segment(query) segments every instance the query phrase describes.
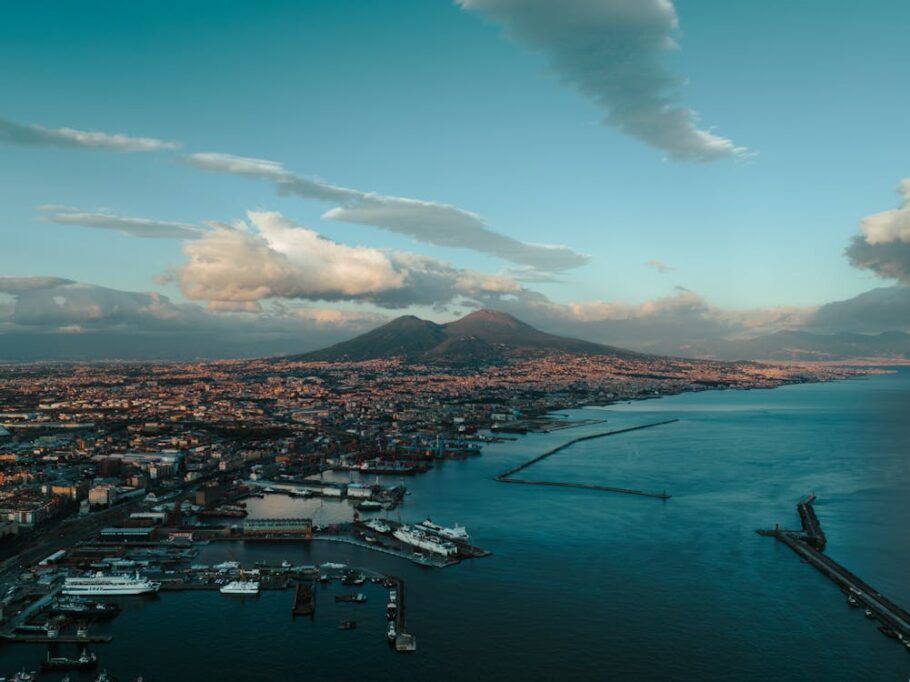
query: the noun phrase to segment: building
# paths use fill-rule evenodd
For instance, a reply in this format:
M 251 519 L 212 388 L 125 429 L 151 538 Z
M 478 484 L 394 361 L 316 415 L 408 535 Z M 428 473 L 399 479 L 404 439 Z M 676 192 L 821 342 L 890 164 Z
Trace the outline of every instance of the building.
M 244 519 L 242 528 L 244 536 L 267 536 L 271 537 L 285 535 L 302 536 L 307 539 L 312 538 L 312 520 L 300 518 L 281 518 L 261 519 Z

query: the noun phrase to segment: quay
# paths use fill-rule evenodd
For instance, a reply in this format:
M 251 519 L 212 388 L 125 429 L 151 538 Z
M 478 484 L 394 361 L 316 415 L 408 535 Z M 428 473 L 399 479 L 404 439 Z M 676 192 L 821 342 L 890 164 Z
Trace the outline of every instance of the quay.
M 2 633 L 0 636 L 3 640 L 14 643 L 43 644 L 69 643 L 78 644 L 89 644 L 110 643 L 113 638 L 111 635 L 59 635 L 51 637 L 46 635 L 34 634 Z
M 405 583 L 403 579 L 390 575 L 390 579 L 394 581 L 396 585 L 397 597 L 397 606 L 395 614 L 395 625 L 397 633 L 394 644 L 396 651 L 403 652 L 411 652 L 416 650 L 416 638 L 405 631 L 406 622 Z
M 313 617 L 315 612 L 314 585 L 310 581 L 298 583 L 296 587 L 292 609 L 292 616 L 308 616 Z
M 761 529 L 757 531 L 760 535 L 774 538 L 782 542 L 813 567 L 834 582 L 847 596 L 850 604 L 867 609 L 881 624 L 879 628 L 883 633 L 900 641 L 910 651 L 910 614 L 839 563 L 822 553 L 826 543 L 826 539 L 812 505 L 816 498 L 814 494 L 802 499 L 797 508 L 802 526 L 802 530 L 785 530 L 777 526 L 773 529 Z
M 671 424 L 680 421 L 676 418 L 668 420 L 619 429 L 578 437 L 551 449 L 503 472 L 494 477 L 497 482 L 574 488 L 635 495 L 667 500 L 672 496 L 664 492 L 652 492 L 619 487 L 593 484 L 521 479 L 511 478 L 517 473 L 543 460 L 580 442 Z

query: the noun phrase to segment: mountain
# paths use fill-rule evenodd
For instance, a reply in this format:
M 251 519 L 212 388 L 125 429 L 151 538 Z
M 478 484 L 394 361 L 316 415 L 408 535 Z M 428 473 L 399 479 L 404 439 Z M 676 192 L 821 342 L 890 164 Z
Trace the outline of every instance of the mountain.
M 352 339 L 321 350 L 297 356 L 293 359 L 312 361 L 354 361 L 400 357 L 413 360 L 461 363 L 489 360 L 510 356 L 550 351 L 558 351 L 579 354 L 633 356 L 633 352 L 575 339 L 545 333 L 505 313 L 492 310 L 478 310 L 456 321 L 441 325 L 412 316 L 399 317 L 383 326 Z
M 884 332 L 877 334 L 865 334 L 844 332 L 829 334 L 800 331 L 782 331 L 750 339 L 722 341 L 693 347 L 690 354 L 729 360 L 748 359 L 803 361 L 835 361 L 870 358 L 905 360 L 910 359 L 910 335 L 899 331 Z

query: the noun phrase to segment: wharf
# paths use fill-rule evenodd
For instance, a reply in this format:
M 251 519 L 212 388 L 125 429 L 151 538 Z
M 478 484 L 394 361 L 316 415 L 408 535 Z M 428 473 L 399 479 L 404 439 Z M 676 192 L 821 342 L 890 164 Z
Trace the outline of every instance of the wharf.
M 397 600 L 396 602 L 397 606 L 395 616 L 396 637 L 394 643 L 395 649 L 400 652 L 410 652 L 416 650 L 416 638 L 412 635 L 406 632 L 406 617 L 405 584 L 404 580 L 397 577 L 389 576 L 396 584 Z
M 495 476 L 494 480 L 503 483 L 511 483 L 574 488 L 635 495 L 655 498 L 666 500 L 672 496 L 664 492 L 652 492 L 620 487 L 592 484 L 521 479 L 511 478 L 517 473 L 571 446 L 580 442 L 671 424 L 680 420 L 672 419 L 582 436 L 571 440 L 511 468 Z
M 834 560 L 822 553 L 826 540 L 812 505 L 815 499 L 814 494 L 802 499 L 798 506 L 798 511 L 802 524 L 802 530 L 764 529 L 756 531 L 761 535 L 774 538 L 784 543 L 804 560 L 835 583 L 852 600 L 851 604 L 866 608 L 881 625 L 882 632 L 900 640 L 910 650 L 910 613 L 880 593 L 867 583 Z
M 2 633 L 0 636 L 3 640 L 14 643 L 45 644 L 67 643 L 82 644 L 87 644 L 110 643 L 113 639 L 111 635 L 59 635 L 51 637 L 46 635 L 34 634 Z
M 314 585 L 312 582 L 297 583 L 292 608 L 292 616 L 308 616 L 313 617 L 315 612 Z

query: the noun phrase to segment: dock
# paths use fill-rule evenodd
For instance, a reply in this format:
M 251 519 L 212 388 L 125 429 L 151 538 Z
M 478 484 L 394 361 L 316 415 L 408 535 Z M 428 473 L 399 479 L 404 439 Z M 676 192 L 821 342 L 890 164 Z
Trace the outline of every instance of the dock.
M 389 576 L 396 583 L 397 597 L 397 606 L 395 618 L 395 623 L 397 635 L 394 644 L 396 651 L 403 652 L 410 652 L 416 650 L 416 638 L 412 635 L 406 632 L 406 613 L 405 590 L 405 583 L 403 579 L 397 577 Z
M 313 617 L 315 610 L 314 587 L 313 582 L 303 582 L 297 584 L 292 608 L 292 616 L 308 616 Z
M 881 624 L 879 628 L 883 633 L 900 641 L 910 651 L 910 614 L 846 568 L 823 553 L 827 541 L 813 507 L 816 498 L 814 494 L 803 499 L 797 507 L 802 526 L 801 530 L 785 530 L 777 526 L 773 529 L 761 529 L 757 531 L 760 535 L 774 538 L 785 544 L 805 561 L 836 584 L 847 595 L 849 604 L 867 609 L 873 618 Z
M 515 466 L 493 477 L 498 482 L 505 483 L 572 488 L 605 492 L 626 494 L 656 498 L 664 500 L 670 499 L 670 495 L 665 492 L 654 492 L 621 487 L 586 483 L 579 483 L 523 479 L 512 478 L 515 474 L 558 453 L 580 442 L 671 424 L 680 420 L 672 419 L 582 436 L 571 440 Z

